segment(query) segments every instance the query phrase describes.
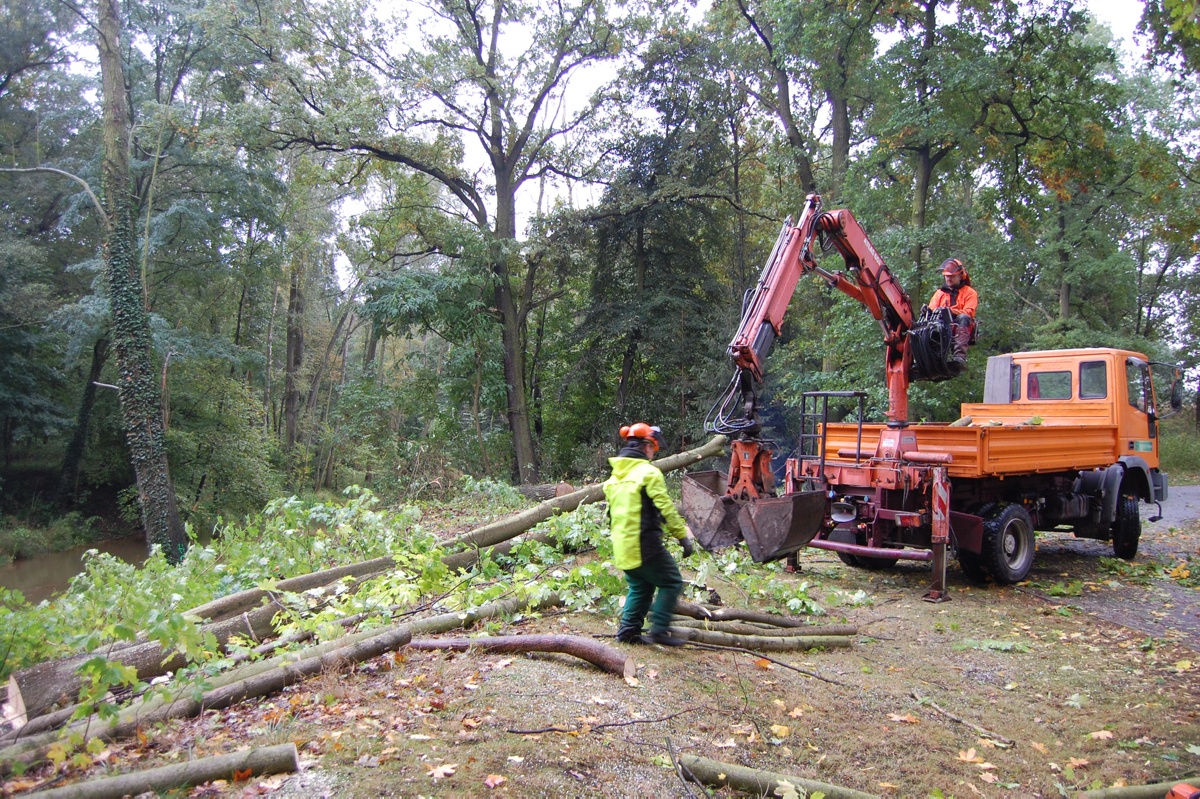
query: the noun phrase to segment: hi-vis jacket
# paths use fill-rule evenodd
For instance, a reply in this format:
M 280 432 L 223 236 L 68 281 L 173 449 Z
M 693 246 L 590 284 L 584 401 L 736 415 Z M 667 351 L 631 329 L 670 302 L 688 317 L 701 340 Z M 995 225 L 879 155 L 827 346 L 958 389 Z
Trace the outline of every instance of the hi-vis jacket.
M 970 285 L 964 284 L 955 289 L 943 286 L 936 290 L 928 304 L 931 309 L 946 307 L 950 308 L 952 314 L 956 316 L 966 314 L 975 319 L 978 305 L 978 294 Z
M 635 569 L 656 556 L 667 554 L 662 539 L 663 528 L 674 538 L 681 539 L 685 537 L 686 525 L 669 497 L 662 472 L 638 452 L 627 448 L 609 460 L 613 473 L 602 486 L 607 499 L 614 553 L 614 564 L 621 570 Z

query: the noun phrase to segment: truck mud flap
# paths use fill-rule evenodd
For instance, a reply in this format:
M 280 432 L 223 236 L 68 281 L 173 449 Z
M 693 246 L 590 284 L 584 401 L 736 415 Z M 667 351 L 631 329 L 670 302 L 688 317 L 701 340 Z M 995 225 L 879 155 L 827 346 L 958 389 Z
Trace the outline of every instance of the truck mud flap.
M 784 497 L 760 499 L 744 503 L 738 513 L 738 525 L 754 561 L 762 563 L 779 559 L 799 550 L 810 542 L 820 529 L 826 516 L 827 501 L 823 491 L 793 493 Z
M 682 514 L 689 525 L 696 539 L 704 549 L 712 551 L 734 545 L 742 539 L 738 518 L 739 506 L 735 501 L 725 495 L 727 488 L 727 475 L 720 471 L 701 471 L 684 475 L 682 486 Z

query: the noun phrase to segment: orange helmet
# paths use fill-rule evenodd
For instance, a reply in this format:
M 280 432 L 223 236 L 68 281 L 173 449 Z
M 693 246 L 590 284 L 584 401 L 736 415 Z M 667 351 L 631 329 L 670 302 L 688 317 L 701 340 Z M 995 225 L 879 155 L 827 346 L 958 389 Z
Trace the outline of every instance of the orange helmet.
M 632 439 L 650 443 L 653 447 L 655 455 L 664 446 L 665 442 L 659 427 L 642 422 L 638 422 L 620 429 L 621 438 L 628 440 Z
M 941 273 L 945 276 L 961 275 L 963 284 L 970 285 L 970 279 L 964 264 L 959 258 L 948 258 L 941 264 Z

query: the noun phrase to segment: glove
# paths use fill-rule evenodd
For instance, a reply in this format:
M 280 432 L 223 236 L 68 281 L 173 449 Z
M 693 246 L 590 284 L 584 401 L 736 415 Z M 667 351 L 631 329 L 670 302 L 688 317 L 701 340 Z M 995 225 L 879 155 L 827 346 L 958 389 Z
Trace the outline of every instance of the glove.
M 691 557 L 694 552 L 694 548 L 693 539 L 686 537 L 680 540 L 684 558 Z

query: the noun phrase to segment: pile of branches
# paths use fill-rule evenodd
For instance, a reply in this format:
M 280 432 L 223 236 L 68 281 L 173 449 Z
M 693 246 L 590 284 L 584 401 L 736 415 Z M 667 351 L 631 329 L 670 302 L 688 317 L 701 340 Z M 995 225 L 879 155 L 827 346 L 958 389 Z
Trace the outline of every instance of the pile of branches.
M 183 614 L 225 654 L 224 669 L 208 678 L 198 690 L 194 683 L 178 684 L 168 676 L 189 664 L 183 655 L 142 634 L 137 640 L 98 651 L 38 664 L 11 674 L 5 708 L 6 731 L 0 732 L 0 776 L 42 763 L 54 746 L 71 739 L 113 741 L 134 736 L 138 730 L 169 719 L 193 716 L 273 693 L 310 676 L 374 658 L 401 648 L 564 653 L 585 660 L 606 672 L 628 679 L 636 676 L 636 663 L 625 652 L 595 639 L 569 635 L 531 635 L 444 639 L 429 637 L 521 612 L 546 610 L 562 603 L 559 595 L 533 587 L 516 588 L 508 597 L 468 611 L 439 612 L 439 607 L 389 609 L 394 622 L 379 626 L 383 612 L 341 618 L 342 635 L 322 643 L 311 643 L 311 631 L 279 636 L 275 629 L 284 594 L 332 587 L 352 580 L 349 590 L 398 567 L 392 558 L 386 557 L 290 578 L 269 589 L 254 588 L 216 599 Z M 803 620 L 681 602 L 676 632 L 698 646 L 730 648 L 763 652 L 849 645 L 853 627 L 809 627 Z M 604 497 L 599 484 L 565 494 L 446 542 L 441 562 L 451 570 L 470 569 L 485 553 L 506 553 L 520 536 L 547 519 Z M 86 691 L 80 668 L 98 658 L 136 675 L 137 685 L 162 683 L 137 695 L 112 698 L 107 706 L 77 700 Z M 702 447 L 657 462 L 664 471 L 680 468 L 720 453 L 725 440 L 718 436 Z M 258 644 L 249 650 L 234 645 L 248 640 Z

